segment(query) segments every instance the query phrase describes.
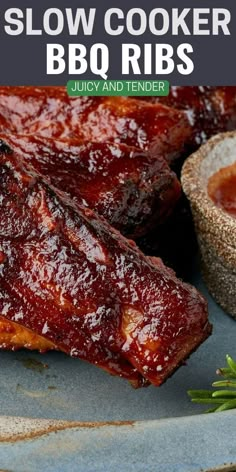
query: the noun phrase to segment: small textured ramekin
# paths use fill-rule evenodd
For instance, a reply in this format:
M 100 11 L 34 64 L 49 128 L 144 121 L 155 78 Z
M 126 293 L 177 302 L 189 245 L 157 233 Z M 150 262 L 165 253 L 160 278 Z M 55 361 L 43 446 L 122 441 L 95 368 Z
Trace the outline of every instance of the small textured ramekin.
M 212 138 L 196 152 L 187 159 L 183 167 L 181 180 L 184 192 L 190 201 L 201 254 L 203 276 L 210 292 L 223 309 L 236 319 L 236 219 L 217 207 L 208 195 L 208 184 L 209 178 L 221 168 L 229 166 L 236 162 L 236 132 L 229 132 L 216 135 Z

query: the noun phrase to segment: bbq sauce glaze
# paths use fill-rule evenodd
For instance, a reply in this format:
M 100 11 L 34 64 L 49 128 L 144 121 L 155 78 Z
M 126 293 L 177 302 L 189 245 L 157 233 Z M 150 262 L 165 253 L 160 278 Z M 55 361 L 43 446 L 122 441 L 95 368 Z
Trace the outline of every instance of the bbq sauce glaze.
M 221 169 L 217 172 L 209 179 L 208 186 L 208 193 L 210 197 L 217 206 L 222 209 L 230 215 L 236 219 L 236 162 L 231 165 Z

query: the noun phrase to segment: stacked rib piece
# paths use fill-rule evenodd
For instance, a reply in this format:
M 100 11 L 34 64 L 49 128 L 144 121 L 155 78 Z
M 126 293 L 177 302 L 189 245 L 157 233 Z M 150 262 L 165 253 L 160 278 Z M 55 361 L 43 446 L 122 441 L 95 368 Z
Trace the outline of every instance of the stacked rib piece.
M 177 367 L 210 333 L 210 326 L 207 320 L 207 309 L 205 299 L 192 287 L 183 283 L 157 259 L 146 258 L 134 244 L 126 239 L 103 220 L 101 221 L 92 210 L 75 203 L 62 192 L 53 187 L 39 174 L 29 167 L 3 143 L 1 147 L 0 192 L 0 259 L 0 311 L 7 320 L 15 323 L 12 329 L 19 325 L 26 327 L 25 340 L 31 347 L 37 333 L 51 343 L 49 347 L 54 347 L 69 354 L 89 361 L 114 374 L 127 378 L 136 386 L 152 383 L 159 386 Z M 30 337 L 30 332 L 34 333 L 33 342 Z M 7 347 L 13 347 L 10 342 Z

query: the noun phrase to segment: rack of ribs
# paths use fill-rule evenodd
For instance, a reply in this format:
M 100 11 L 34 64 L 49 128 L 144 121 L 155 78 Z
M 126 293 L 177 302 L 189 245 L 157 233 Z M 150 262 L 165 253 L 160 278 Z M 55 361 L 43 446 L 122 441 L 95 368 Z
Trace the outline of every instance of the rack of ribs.
M 76 202 L 92 209 L 102 216 L 113 226 L 127 236 L 133 239 L 144 235 L 157 224 L 163 223 L 172 212 L 181 194 L 181 186 L 175 174 L 169 167 L 161 152 L 154 157 L 147 151 L 142 151 L 123 144 L 107 143 L 80 142 L 72 138 L 63 140 L 59 140 L 37 136 L 15 135 L 4 135 L 0 133 L 0 137 L 19 155 L 23 157 L 37 171 L 47 177 L 54 186 L 68 193 Z
M 72 356 L 86 360 L 113 374 L 126 378 L 136 387 L 151 383 L 158 386 L 166 380 L 183 361 L 210 334 L 211 328 L 207 318 L 207 305 L 205 299 L 192 287 L 178 280 L 170 269 L 166 268 L 160 260 L 146 257 L 139 251 L 134 243 L 124 238 L 120 233 L 98 217 L 92 210 L 74 203 L 66 194 L 54 187 L 7 146 L 1 142 L 0 155 L 0 307 L 1 319 L 9 324 L 15 332 L 15 344 L 12 348 L 17 348 L 17 330 L 19 326 L 20 338 L 32 345 L 31 334 L 42 337 L 49 345 Z M 1 347 L 8 347 L 3 342 Z
M 170 163 L 183 153 L 191 136 L 191 127 L 184 113 L 159 103 L 153 104 L 136 99 L 120 97 L 68 97 L 64 87 L 0 87 L 0 131 L 36 135 L 57 139 L 72 137 L 77 139 L 94 142 L 107 142 L 122 143 L 144 150 L 149 150 L 155 155 L 161 145 Z

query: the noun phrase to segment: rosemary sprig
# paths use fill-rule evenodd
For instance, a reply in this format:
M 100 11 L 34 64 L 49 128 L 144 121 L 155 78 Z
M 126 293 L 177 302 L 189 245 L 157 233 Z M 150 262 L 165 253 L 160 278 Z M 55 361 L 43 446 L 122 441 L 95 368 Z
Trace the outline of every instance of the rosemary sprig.
M 187 392 L 191 399 L 193 403 L 207 404 L 211 405 L 212 404 L 217 405 L 207 410 L 206 413 L 225 411 L 231 409 L 236 408 L 236 361 L 230 356 L 226 354 L 227 367 L 223 368 L 217 369 L 216 373 L 224 378 L 225 380 L 216 381 L 212 383 L 212 387 L 223 388 L 226 389 L 214 390 L 190 390 Z

